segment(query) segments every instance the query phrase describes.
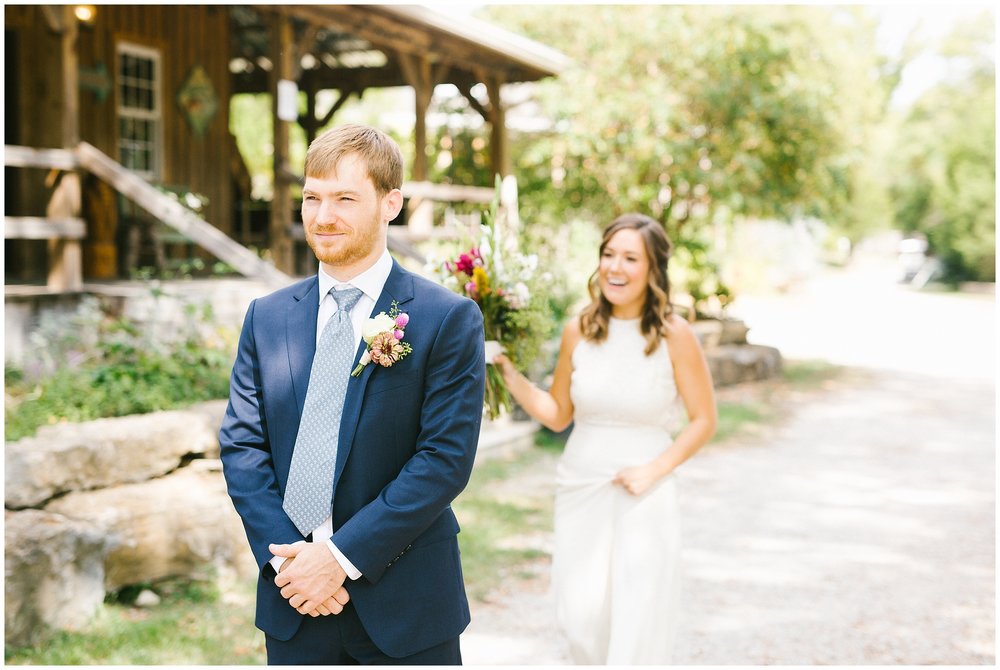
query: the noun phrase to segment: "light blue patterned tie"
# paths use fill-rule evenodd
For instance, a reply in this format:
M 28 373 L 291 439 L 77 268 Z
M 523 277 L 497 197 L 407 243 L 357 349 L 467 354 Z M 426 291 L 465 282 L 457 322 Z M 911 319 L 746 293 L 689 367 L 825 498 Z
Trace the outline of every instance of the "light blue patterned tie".
M 339 291 L 331 291 L 338 308 L 325 325 L 316 348 L 309 379 L 308 387 L 291 462 L 282 508 L 304 536 L 316 529 L 331 513 L 333 483 L 341 418 L 353 359 L 356 348 L 350 312 L 362 295 L 362 291 L 355 287 Z

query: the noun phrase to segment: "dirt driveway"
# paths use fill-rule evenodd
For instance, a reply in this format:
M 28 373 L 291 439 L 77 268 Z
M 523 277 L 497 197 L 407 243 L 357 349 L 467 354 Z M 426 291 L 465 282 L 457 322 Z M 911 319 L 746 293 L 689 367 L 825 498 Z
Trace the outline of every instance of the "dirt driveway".
M 683 467 L 685 611 L 675 662 L 681 664 L 993 664 L 995 660 L 995 417 L 994 352 L 980 349 L 985 341 L 995 348 L 992 326 L 993 301 L 906 295 L 906 321 L 890 310 L 874 310 L 864 326 L 872 335 L 862 352 L 846 347 L 826 358 L 857 365 L 827 388 L 784 398 L 784 419 L 748 436 L 707 447 Z M 568 661 L 553 622 L 546 562 L 541 562 L 537 578 L 474 606 L 473 622 L 463 639 L 464 662 L 471 665 L 564 664 Z M 551 488 L 555 458 L 545 460 L 519 484 L 533 495 Z M 948 309 L 954 318 L 938 324 L 950 332 L 901 333 L 899 329 Z M 800 355 L 821 357 L 822 338 L 791 332 L 800 339 L 787 347 Z M 912 354 L 927 356 L 907 369 L 902 354 L 893 359 L 892 339 L 905 337 Z M 864 305 L 864 297 L 844 281 L 826 296 Z M 774 302 L 757 304 L 762 329 L 781 334 L 767 315 L 781 313 Z M 880 368 L 869 360 L 843 360 L 868 355 L 881 347 L 891 365 Z M 872 293 L 870 283 L 855 282 L 856 290 Z M 897 289 L 882 285 L 888 295 Z

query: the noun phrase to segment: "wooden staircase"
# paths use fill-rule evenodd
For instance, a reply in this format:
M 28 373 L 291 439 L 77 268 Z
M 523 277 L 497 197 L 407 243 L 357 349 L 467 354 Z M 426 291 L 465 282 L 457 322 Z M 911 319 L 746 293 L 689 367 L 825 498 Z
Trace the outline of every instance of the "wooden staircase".
M 54 192 L 45 217 L 4 217 L 4 239 L 49 239 L 49 262 L 47 286 L 50 292 L 69 292 L 82 290 L 81 240 L 86 236 L 86 223 L 80 216 L 80 194 L 79 177 L 74 171 L 82 168 L 100 178 L 158 220 L 205 249 L 243 275 L 277 286 L 290 284 L 292 278 L 232 239 L 206 221 L 88 143 L 82 141 L 75 150 L 59 149 L 40 149 L 5 145 L 5 167 L 40 168 L 65 172 Z

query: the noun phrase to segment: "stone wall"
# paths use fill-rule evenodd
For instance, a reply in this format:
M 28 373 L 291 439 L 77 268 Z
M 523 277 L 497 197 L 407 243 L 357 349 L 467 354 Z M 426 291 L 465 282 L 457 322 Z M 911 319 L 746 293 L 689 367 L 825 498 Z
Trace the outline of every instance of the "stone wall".
M 39 642 L 52 630 L 77 630 L 89 622 L 109 591 L 173 576 L 203 578 L 220 571 L 244 577 L 257 573 L 240 520 L 227 494 L 222 472 L 217 435 L 226 402 L 212 400 L 189 409 L 42 427 L 36 436 L 5 445 L 5 644 L 16 647 Z
M 733 319 L 696 321 L 692 326 L 705 352 L 713 379 L 713 383 L 717 387 L 762 380 L 780 375 L 782 368 L 782 356 L 776 348 L 762 345 L 749 344 L 746 339 L 749 329 L 742 321 Z

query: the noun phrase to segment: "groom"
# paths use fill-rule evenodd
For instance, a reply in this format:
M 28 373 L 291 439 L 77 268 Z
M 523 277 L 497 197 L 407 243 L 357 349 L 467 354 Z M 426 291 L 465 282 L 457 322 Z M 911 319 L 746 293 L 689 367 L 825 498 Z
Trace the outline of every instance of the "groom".
M 320 262 L 319 274 L 252 302 L 246 315 L 231 378 L 230 400 L 219 436 L 227 486 L 259 566 L 256 625 L 264 631 L 269 664 L 461 664 L 459 636 L 470 620 L 456 537 L 459 527 L 450 504 L 468 483 L 479 435 L 485 379 L 484 335 L 481 314 L 474 303 L 401 268 L 387 252 L 387 227 L 401 209 L 402 156 L 396 143 L 377 129 L 344 124 L 313 140 L 306 155 L 302 211 L 306 240 Z M 384 312 L 397 318 L 370 353 L 361 332 L 374 329 L 368 318 Z

